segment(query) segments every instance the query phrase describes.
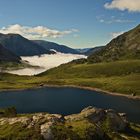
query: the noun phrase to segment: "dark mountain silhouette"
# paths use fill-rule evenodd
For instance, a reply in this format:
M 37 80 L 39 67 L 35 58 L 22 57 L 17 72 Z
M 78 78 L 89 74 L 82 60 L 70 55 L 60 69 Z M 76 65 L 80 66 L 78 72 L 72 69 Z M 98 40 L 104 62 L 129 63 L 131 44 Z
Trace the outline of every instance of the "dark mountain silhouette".
M 52 42 L 50 42 L 42 40 L 33 40 L 33 42 L 38 44 L 38 45 L 42 46 L 46 49 L 51 50 L 49 49 L 53 49 L 59 52 L 64 53 L 78 54 L 80 53 L 76 50 L 71 48 L 64 45 L 60 45 L 56 43 Z
M 25 38 L 18 34 L 1 34 L 0 32 L 0 42 L 4 47 L 8 49 L 14 53 L 19 56 L 31 56 L 36 55 L 47 54 L 51 54 L 52 52 L 48 50 L 47 50 L 41 46 Z
M 20 62 L 21 58 L 18 56 L 17 56 L 13 53 L 4 47 L 0 44 L 0 62 Z

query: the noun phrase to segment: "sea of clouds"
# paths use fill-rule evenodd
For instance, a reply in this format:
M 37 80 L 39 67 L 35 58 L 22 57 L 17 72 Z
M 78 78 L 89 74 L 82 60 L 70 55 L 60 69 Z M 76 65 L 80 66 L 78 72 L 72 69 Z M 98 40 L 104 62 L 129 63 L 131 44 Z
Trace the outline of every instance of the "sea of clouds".
M 10 73 L 20 75 L 36 75 L 43 72 L 47 70 L 58 66 L 62 64 L 67 63 L 73 60 L 82 58 L 86 58 L 86 56 L 85 55 L 69 54 L 59 53 L 57 52 L 56 54 L 52 54 L 50 55 L 46 54 L 39 56 L 26 57 L 22 57 L 22 60 L 27 61 L 28 61 L 29 64 L 35 66 L 39 66 L 39 68 L 27 68 L 15 70 L 9 71 L 7 72 Z

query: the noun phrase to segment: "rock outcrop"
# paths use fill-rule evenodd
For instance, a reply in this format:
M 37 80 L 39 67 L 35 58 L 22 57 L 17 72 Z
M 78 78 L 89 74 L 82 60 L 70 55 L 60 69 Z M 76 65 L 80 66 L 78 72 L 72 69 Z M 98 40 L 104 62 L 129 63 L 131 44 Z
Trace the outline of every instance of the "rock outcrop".
M 42 139 L 48 140 L 63 139 L 61 140 L 70 139 L 85 139 L 89 140 L 94 138 L 98 140 L 99 139 L 103 140 L 105 139 L 109 139 L 110 135 L 107 134 L 110 132 L 115 134 L 125 130 L 128 126 L 125 115 L 121 113 L 117 113 L 117 112 L 111 109 L 106 110 L 89 106 L 81 111 L 80 113 L 66 116 L 63 117 L 62 115 L 56 114 L 40 113 L 24 115 L 19 115 L 15 117 L 0 117 L 0 125 L 1 127 L 5 125 L 7 125 L 7 127 L 12 125 L 14 128 L 14 124 L 22 124 L 22 127 L 24 127 L 24 129 L 28 129 L 30 130 L 35 129 L 35 133 L 37 131 Z
M 121 114 L 118 113 L 114 110 L 110 109 L 106 110 L 98 108 L 95 108 L 91 106 L 88 107 L 82 110 L 79 114 L 75 114 L 67 116 L 65 116 L 65 119 L 68 121 L 76 121 L 80 120 L 87 119 L 91 121 L 96 124 L 96 123 L 98 124 L 102 124 L 100 123 L 104 122 L 107 118 L 110 124 L 111 129 L 115 130 L 116 131 L 123 131 L 127 125 L 127 123 L 126 118 L 122 117 Z

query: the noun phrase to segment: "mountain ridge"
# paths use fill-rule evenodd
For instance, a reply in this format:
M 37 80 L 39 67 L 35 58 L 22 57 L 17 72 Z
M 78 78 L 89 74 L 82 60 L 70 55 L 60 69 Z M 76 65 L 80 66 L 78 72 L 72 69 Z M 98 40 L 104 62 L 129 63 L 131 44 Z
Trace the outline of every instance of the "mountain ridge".
M 91 54 L 96 51 L 101 50 L 99 49 L 105 46 L 94 46 L 96 47 L 86 48 L 82 48 L 76 49 L 79 53 L 87 55 L 87 56 Z
M 26 38 L 25 38 L 19 34 L 12 34 L 14 33 L 4 34 L 0 33 L 0 42 L 4 47 L 8 49 L 12 52 L 19 56 L 31 56 L 36 55 L 47 54 L 51 54 L 52 52 L 48 50 L 47 50 L 41 46 L 38 45 L 31 41 Z
M 106 62 L 119 60 L 130 59 L 134 59 L 132 58 L 139 59 L 140 59 L 140 25 L 139 25 L 134 28 L 113 39 L 103 48 L 101 50 L 94 53 L 89 56 L 88 59 L 89 62 L 102 62 L 106 61 Z
M 50 50 L 53 49 L 57 51 L 63 53 L 67 53 L 78 54 L 80 53 L 76 50 L 64 45 L 61 45 L 57 43 L 47 41 L 43 40 L 32 40 L 32 41 L 45 48 L 46 49 Z

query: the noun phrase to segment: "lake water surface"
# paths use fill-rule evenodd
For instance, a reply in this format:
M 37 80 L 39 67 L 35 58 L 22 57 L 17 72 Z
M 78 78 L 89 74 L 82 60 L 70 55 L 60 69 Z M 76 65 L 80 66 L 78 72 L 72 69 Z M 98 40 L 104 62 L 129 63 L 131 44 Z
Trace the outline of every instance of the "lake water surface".
M 140 124 L 140 100 L 134 100 L 123 97 L 118 96 L 114 96 L 106 94 L 102 94 L 98 92 L 94 91 L 87 90 L 75 88 L 65 87 L 60 88 L 54 87 L 46 87 L 44 88 L 27 90 L 19 91 L 8 91 L 0 92 L 0 106 L 1 108 L 5 107 L 14 106 L 16 107 L 18 113 L 27 113 L 42 112 L 57 113 L 66 115 L 80 112 L 82 109 L 88 106 L 93 106 L 106 109 L 110 109 L 108 108 L 114 109 L 119 112 L 123 112 L 127 113 L 128 117 L 128 119 L 134 122 L 139 122 Z

